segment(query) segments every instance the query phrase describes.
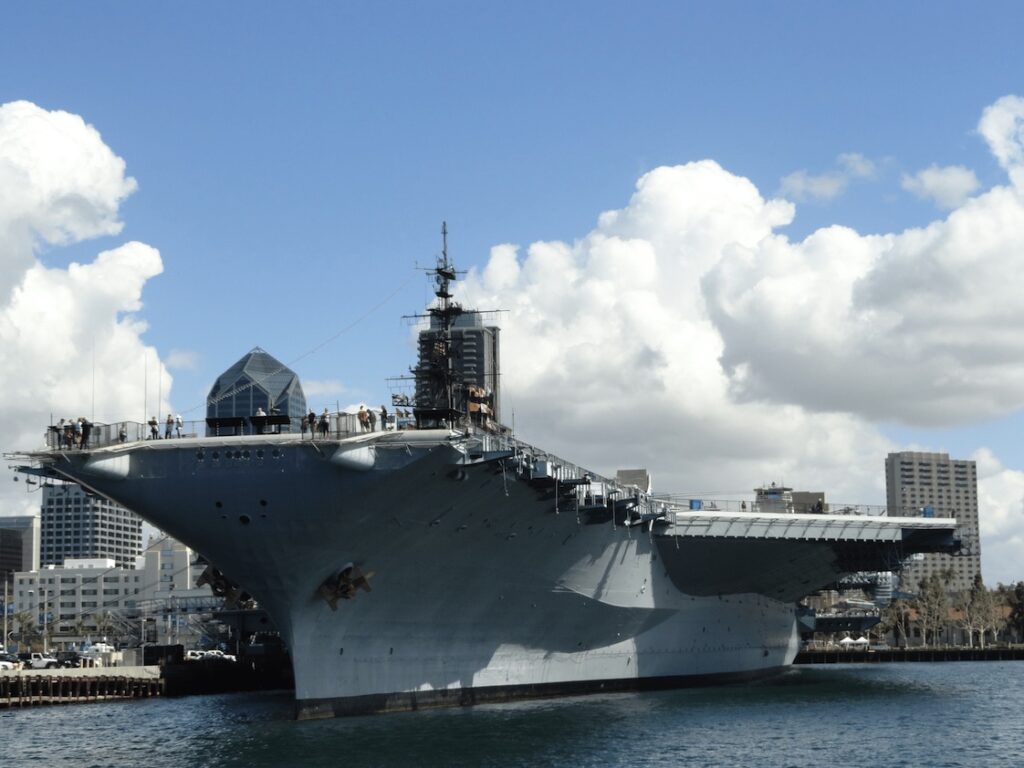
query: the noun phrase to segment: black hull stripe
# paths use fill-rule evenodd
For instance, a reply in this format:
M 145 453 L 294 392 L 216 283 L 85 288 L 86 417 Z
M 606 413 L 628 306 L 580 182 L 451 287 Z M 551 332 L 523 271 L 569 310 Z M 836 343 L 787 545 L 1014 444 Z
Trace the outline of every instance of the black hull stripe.
M 777 675 L 789 667 L 780 666 L 761 670 L 709 674 L 565 682 L 509 686 L 497 686 L 435 690 L 300 700 L 296 702 L 297 720 L 305 720 L 411 711 L 436 708 L 469 706 L 473 705 L 592 694 L 665 690 L 680 688 L 747 682 Z

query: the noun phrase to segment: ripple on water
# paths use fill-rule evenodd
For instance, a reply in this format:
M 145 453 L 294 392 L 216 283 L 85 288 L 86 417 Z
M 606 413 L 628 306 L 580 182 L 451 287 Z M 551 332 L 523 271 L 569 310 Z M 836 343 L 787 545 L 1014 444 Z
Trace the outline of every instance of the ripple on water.
M 290 696 L 275 693 L 193 697 L 5 711 L 0 719 L 0 766 L 71 768 L 141 765 L 151 768 L 322 766 L 601 766 L 763 766 L 767 768 L 865 764 L 900 766 L 1024 766 L 1024 741 L 1019 714 L 1024 708 L 1024 663 L 964 663 L 802 667 L 758 684 L 652 693 L 601 696 L 298 723 L 293 720 Z

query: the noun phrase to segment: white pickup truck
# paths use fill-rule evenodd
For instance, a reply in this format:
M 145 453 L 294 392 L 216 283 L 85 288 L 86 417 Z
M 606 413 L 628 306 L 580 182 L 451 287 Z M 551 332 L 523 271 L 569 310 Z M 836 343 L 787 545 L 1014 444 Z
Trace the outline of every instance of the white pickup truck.
M 27 668 L 36 669 L 53 669 L 58 668 L 60 664 L 57 659 L 47 653 L 43 653 L 33 652 L 26 664 Z

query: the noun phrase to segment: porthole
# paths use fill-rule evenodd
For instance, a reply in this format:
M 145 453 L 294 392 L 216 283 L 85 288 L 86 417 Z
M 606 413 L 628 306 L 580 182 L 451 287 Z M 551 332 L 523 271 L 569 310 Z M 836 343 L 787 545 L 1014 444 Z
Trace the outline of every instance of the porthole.
M 250 454 L 249 450 L 245 450 L 242 454 L 243 458 L 248 459 L 250 458 Z
M 203 449 L 198 449 L 196 452 L 196 456 L 197 460 L 201 461 L 204 460 L 205 455 Z
M 267 505 L 267 501 L 264 499 L 260 499 L 259 504 L 261 505 L 259 506 L 266 507 Z
M 212 459 L 214 460 L 218 460 L 220 456 L 219 451 L 213 451 L 212 454 Z
M 237 450 L 234 453 L 234 458 L 236 459 L 240 459 L 241 457 L 241 451 Z
M 281 456 L 281 452 L 278 448 L 274 448 L 272 451 L 272 456 L 275 458 L 280 458 Z
M 219 509 L 223 507 L 223 505 L 222 501 L 218 501 L 215 501 L 215 507 Z
M 264 457 L 264 453 L 262 449 L 257 449 L 256 454 L 257 459 L 263 459 Z
M 248 525 L 251 521 L 249 516 L 244 514 L 239 516 L 239 522 L 243 525 Z

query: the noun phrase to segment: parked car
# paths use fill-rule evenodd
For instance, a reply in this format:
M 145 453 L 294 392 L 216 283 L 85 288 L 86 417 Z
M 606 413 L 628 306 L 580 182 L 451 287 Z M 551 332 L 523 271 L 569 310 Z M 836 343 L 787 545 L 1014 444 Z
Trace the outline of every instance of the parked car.
M 235 662 L 236 658 L 234 655 L 226 654 L 219 650 L 215 649 L 204 652 L 204 658 L 230 662 Z
M 33 669 L 53 669 L 58 668 L 60 664 L 57 659 L 48 653 L 43 653 L 31 652 L 27 667 Z
M 13 666 L 10 667 L 1 667 L 5 669 L 21 669 L 22 663 L 21 659 L 15 654 L 3 652 L 4 653 L 0 653 L 0 662 L 5 662 Z
M 77 668 L 82 666 L 82 656 L 78 652 L 72 651 L 60 651 L 55 655 L 61 667 L 68 668 Z
M 200 650 L 187 650 L 185 653 L 185 661 L 193 661 L 202 660 L 205 656 L 205 652 Z
M 0 671 L 11 671 L 19 668 L 20 665 L 16 666 L 13 662 L 8 661 L 4 659 L 0 659 Z

